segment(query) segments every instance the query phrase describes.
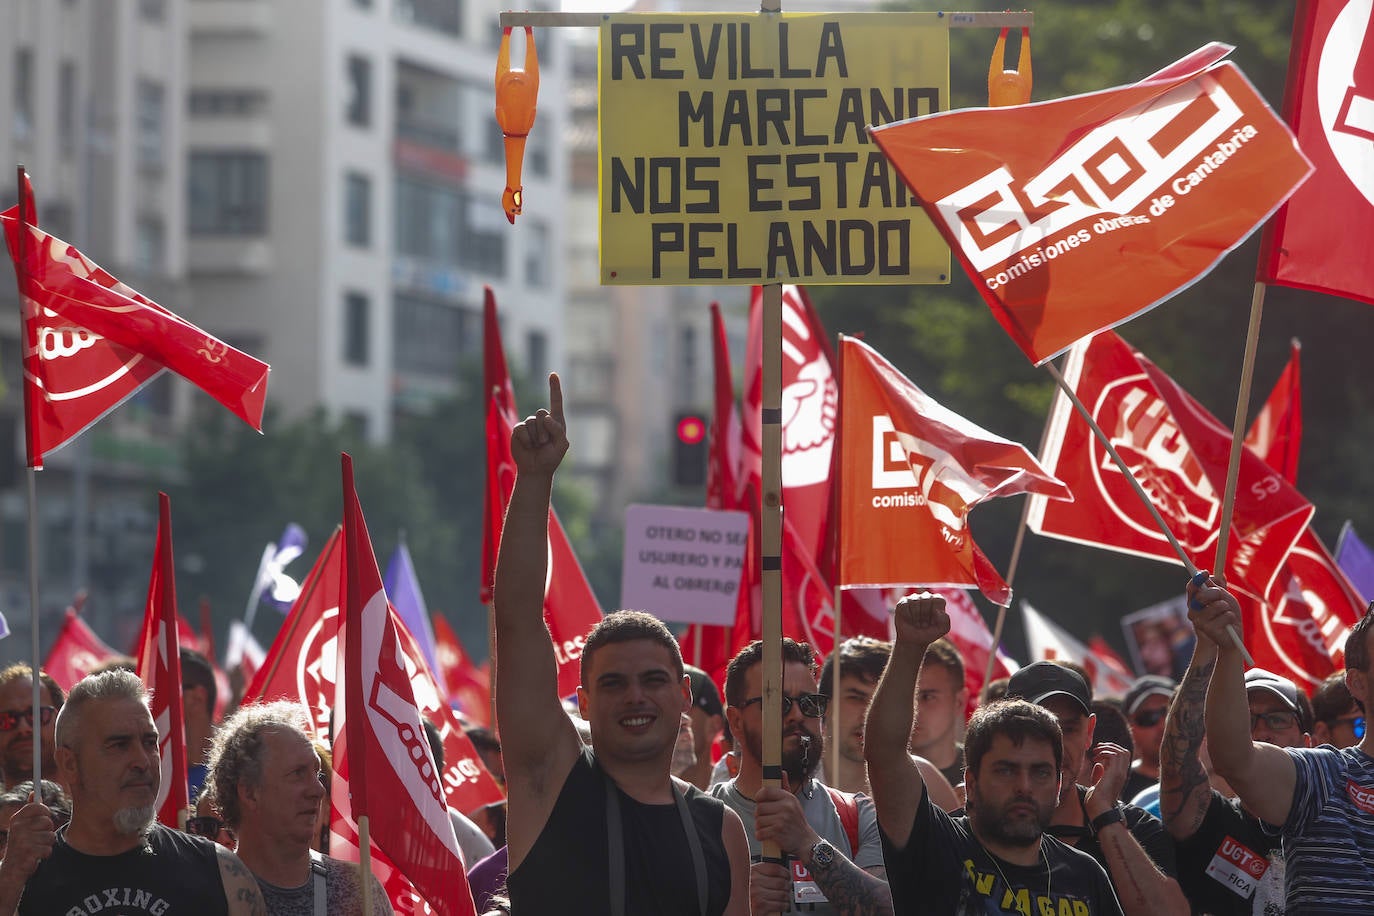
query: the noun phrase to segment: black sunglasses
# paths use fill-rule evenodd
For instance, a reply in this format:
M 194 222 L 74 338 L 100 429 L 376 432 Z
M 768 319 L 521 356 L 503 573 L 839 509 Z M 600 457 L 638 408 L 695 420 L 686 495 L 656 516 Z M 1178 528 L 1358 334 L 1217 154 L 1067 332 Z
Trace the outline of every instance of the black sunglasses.
M 786 717 L 795 701 L 803 716 L 815 718 L 824 716 L 827 709 L 830 697 L 824 694 L 812 693 L 792 697 L 785 694 L 781 695 L 782 707 L 782 715 Z M 741 705 L 742 709 L 756 703 L 761 705 L 763 697 L 754 697 L 745 700 Z
M 1133 718 L 1133 723 L 1140 728 L 1150 728 L 1156 726 L 1167 717 L 1167 708 L 1161 708 L 1146 711 L 1138 714 Z
M 29 707 L 20 710 L 0 711 L 0 731 L 11 731 L 18 727 L 21 720 L 26 721 L 32 725 L 33 719 L 33 709 Z M 40 706 L 40 717 L 41 725 L 46 726 L 52 722 L 57 711 L 55 707 L 49 706 Z

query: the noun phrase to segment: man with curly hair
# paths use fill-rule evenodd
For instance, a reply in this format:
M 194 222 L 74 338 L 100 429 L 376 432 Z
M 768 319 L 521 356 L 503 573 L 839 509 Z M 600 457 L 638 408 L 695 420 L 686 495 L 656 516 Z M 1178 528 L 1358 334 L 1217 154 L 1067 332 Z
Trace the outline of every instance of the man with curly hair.
M 256 879 L 270 916 L 310 916 L 317 912 L 351 916 L 362 914 L 358 865 L 319 854 L 311 848 L 321 804 L 325 796 L 321 762 L 308 734 L 308 712 L 296 703 L 276 702 L 241 707 L 216 731 L 209 759 L 207 781 L 216 808 L 238 839 L 236 853 Z M 383 888 L 374 876 L 368 876 L 372 884 L 372 916 L 389 916 L 393 913 Z

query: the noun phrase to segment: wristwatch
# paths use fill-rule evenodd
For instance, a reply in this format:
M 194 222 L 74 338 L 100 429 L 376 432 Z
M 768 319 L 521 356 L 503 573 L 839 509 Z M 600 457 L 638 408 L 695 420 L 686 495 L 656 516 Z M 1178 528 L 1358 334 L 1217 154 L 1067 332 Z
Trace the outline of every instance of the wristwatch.
M 1124 817 L 1121 808 L 1115 805 L 1092 819 L 1091 826 L 1094 834 L 1100 834 L 1101 831 L 1112 824 L 1120 823 L 1124 823 Z
M 826 868 L 834 862 L 837 855 L 835 848 L 830 842 L 823 838 L 817 841 L 810 849 L 810 871 L 819 868 Z

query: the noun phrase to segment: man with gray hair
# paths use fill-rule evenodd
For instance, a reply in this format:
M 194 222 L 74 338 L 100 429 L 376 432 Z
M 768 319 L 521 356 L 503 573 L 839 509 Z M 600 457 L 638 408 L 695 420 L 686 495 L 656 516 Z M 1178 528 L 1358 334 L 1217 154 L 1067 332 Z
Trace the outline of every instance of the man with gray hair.
M 101 911 L 243 916 L 266 914 L 254 877 L 235 855 L 215 843 L 155 824 L 160 784 L 159 734 L 149 710 L 149 695 L 142 681 L 130 671 L 114 670 L 85 678 L 74 687 L 57 718 L 55 736 L 58 777 L 69 788 L 72 807 L 70 824 L 55 832 L 49 808 L 35 802 L 24 806 L 11 820 L 6 855 L 0 863 L 0 914 L 87 914 Z
M 237 854 L 255 877 L 270 916 L 305 916 L 326 912 L 335 916 L 358 916 L 362 911 L 359 865 L 322 855 L 311 848 L 321 803 L 325 796 L 321 761 L 310 739 L 308 711 L 300 705 L 282 701 L 241 707 L 216 730 L 210 754 L 206 782 L 225 823 L 237 836 Z M 372 887 L 372 916 L 390 916 L 393 912 L 384 890 L 374 875 L 369 877 Z

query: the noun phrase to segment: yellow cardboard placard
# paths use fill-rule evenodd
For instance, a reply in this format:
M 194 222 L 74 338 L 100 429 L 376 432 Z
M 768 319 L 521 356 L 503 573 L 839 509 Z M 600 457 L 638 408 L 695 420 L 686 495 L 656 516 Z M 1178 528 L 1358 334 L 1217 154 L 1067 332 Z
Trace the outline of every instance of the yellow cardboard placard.
M 936 13 L 760 14 L 618 14 L 602 20 L 599 54 L 600 246 L 601 282 L 610 285 L 741 285 L 763 283 L 896 284 L 948 282 L 950 252 L 895 169 L 868 136 L 865 127 L 947 110 L 949 86 L 948 31 Z

